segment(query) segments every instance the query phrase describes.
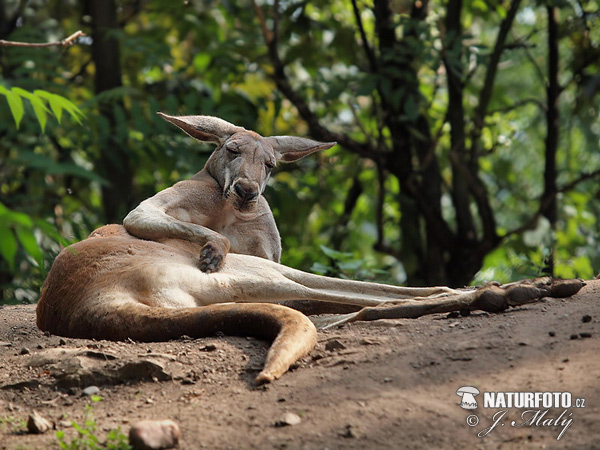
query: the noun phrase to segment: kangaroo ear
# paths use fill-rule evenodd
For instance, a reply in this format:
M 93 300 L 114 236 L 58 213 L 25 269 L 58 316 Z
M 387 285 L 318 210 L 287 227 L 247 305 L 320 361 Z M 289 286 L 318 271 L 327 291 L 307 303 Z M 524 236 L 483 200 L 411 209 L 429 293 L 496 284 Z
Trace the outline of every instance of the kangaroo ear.
M 336 142 L 322 143 L 305 138 L 286 136 L 274 136 L 265 138 L 272 146 L 276 153 L 278 161 L 287 162 L 292 162 L 300 159 L 315 152 L 328 149 L 337 144 Z
M 226 121 L 216 117 L 199 115 L 193 116 L 172 116 L 159 112 L 157 113 L 159 116 L 175 125 L 192 137 L 201 141 L 219 143 L 236 133 L 244 130 L 244 128 L 236 126 Z

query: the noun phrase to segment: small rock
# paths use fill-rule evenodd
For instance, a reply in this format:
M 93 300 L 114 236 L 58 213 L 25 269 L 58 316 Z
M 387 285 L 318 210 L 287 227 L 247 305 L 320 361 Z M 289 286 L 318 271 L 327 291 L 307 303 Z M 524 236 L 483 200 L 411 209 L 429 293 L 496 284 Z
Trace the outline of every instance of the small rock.
M 90 386 L 82 390 L 82 395 L 89 396 L 98 394 L 100 391 L 100 389 L 96 386 Z
M 555 331 L 549 331 L 548 333 L 550 337 L 555 337 L 556 335 Z
M 34 410 L 32 414 L 28 418 L 27 425 L 27 429 L 29 433 L 34 434 L 42 434 L 49 430 L 53 428 L 53 424 Z
M 0 341 L 0 347 L 8 347 L 12 346 L 12 342 Z
M 280 427 L 297 425 L 301 423 L 301 418 L 296 414 L 292 412 L 286 412 L 280 420 L 275 423 L 275 426 Z
M 179 427 L 173 420 L 143 420 L 134 424 L 131 428 L 129 434 L 129 442 L 134 450 L 150 450 L 169 449 L 177 446 L 181 435 Z
M 42 349 L 45 347 L 41 344 L 38 344 L 37 347 L 37 349 Z
M 200 349 L 200 351 L 207 352 L 211 352 L 216 350 L 217 348 L 217 346 L 213 344 L 208 344 Z
M 357 438 L 357 435 L 353 428 L 354 427 L 350 424 L 349 424 L 347 425 L 346 426 L 344 432 L 340 433 L 340 436 L 346 438 Z
M 346 349 L 346 346 L 336 339 L 330 339 L 325 345 L 325 349 L 328 351 L 333 351 Z
M 575 340 L 579 338 L 580 337 L 576 334 L 571 334 L 570 337 L 571 340 Z
M 568 363 L 569 362 L 569 358 L 566 358 L 562 360 L 562 363 Z
M 21 355 L 26 355 L 31 353 L 31 351 L 27 348 L 25 347 L 21 349 L 20 352 Z
M 79 388 L 75 387 L 71 387 L 67 389 L 67 394 L 71 396 L 79 395 L 80 391 Z
M 387 377 L 383 379 L 384 383 L 389 383 L 393 381 L 393 378 L 389 377 Z
M 59 345 L 63 346 L 67 344 L 66 340 L 61 338 L 59 341 Z
M 362 345 L 368 346 L 369 345 L 379 345 L 379 342 L 375 340 L 367 338 L 364 338 L 360 340 L 359 344 Z
M 592 318 L 590 315 L 584 315 L 582 318 L 582 322 L 585 323 L 591 322 Z
M 582 338 L 591 338 L 592 336 L 592 334 L 588 332 L 584 332 L 579 334 L 579 336 Z
M 459 311 L 459 312 L 461 316 L 466 317 L 471 315 L 471 311 L 467 309 L 463 309 Z
M 453 311 L 449 313 L 448 313 L 446 317 L 446 319 L 454 319 L 459 317 L 460 315 L 461 314 L 457 311 Z

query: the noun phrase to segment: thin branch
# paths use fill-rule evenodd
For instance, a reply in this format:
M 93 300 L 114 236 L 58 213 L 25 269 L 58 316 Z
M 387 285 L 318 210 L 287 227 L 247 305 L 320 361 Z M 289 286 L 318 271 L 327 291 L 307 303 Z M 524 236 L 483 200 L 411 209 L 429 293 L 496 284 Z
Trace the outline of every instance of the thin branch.
M 500 26 L 495 45 L 488 64 L 488 69 L 485 76 L 485 81 L 480 93 L 480 101 L 476 109 L 474 123 L 479 132 L 483 128 L 484 120 L 492 95 L 496 75 L 501 56 L 505 48 L 505 44 L 507 36 L 512 26 L 515 17 L 522 0 L 512 0 L 509 11 Z
M 68 37 L 62 40 L 57 42 L 47 43 L 30 43 L 0 40 L 0 46 L 24 47 L 35 48 L 43 48 L 56 46 L 63 47 L 67 47 L 73 45 L 78 38 L 86 35 L 80 30 Z
M 554 194 L 548 194 L 541 197 L 538 209 L 534 215 L 522 225 L 505 233 L 500 239 L 504 240 L 511 236 L 520 234 L 525 231 L 535 228 L 537 222 L 542 215 L 544 211 L 556 198 L 559 193 L 566 193 L 576 188 L 581 183 L 588 180 L 598 178 L 600 179 L 600 169 L 591 172 L 582 174 L 577 178 L 561 187 L 558 188 Z
M 525 54 L 527 58 L 534 68 L 537 75 L 539 79 L 544 85 L 547 84 L 546 76 L 532 54 L 531 53 L 529 49 L 525 47 L 524 50 L 525 50 Z
M 358 29 L 360 34 L 363 47 L 369 63 L 371 73 L 377 73 L 378 69 L 377 61 L 373 51 L 369 44 L 360 14 L 360 11 L 357 5 L 356 0 L 352 0 L 353 10 Z
M 255 0 L 252 0 L 253 6 L 260 23 L 262 32 L 265 42 L 269 48 L 272 46 L 274 39 L 274 34 L 269 29 L 267 25 L 266 20 L 261 7 L 257 3 Z
M 306 101 L 292 86 L 285 72 L 285 65 L 279 56 L 277 47 L 278 43 L 277 40 L 278 34 L 268 28 L 265 17 L 262 10 L 255 0 L 252 0 L 253 6 L 260 23 L 263 36 L 268 49 L 268 53 L 275 72 L 271 76 L 275 82 L 278 89 L 296 108 L 301 117 L 308 125 L 312 136 L 317 139 L 325 141 L 336 141 L 348 150 L 361 156 L 372 159 L 378 153 L 377 149 L 367 143 L 363 143 L 356 141 L 345 134 L 333 132 L 322 125 L 319 118 L 311 109 Z M 275 15 L 275 27 L 277 27 L 277 15 Z
M 385 197 L 385 174 L 381 164 L 377 163 L 377 177 L 378 183 L 377 198 L 375 214 L 376 218 L 377 240 L 375 245 L 375 249 L 379 249 L 380 247 L 384 246 L 384 230 L 383 221 Z
M 494 210 L 491 207 L 485 185 L 477 174 L 477 164 L 482 130 L 485 124 L 485 118 L 488 113 L 488 107 L 492 97 L 497 72 L 501 57 L 505 48 L 506 41 L 521 3 L 521 0 L 512 0 L 508 11 L 500 26 L 484 79 L 484 84 L 480 92 L 480 101 L 475 110 L 474 125 L 471 135 L 470 162 L 471 175 L 469 182 L 469 189 L 475 200 L 481 221 L 485 242 L 492 243 L 498 240 Z
M 332 239 L 333 248 L 337 250 L 341 250 L 343 242 L 345 241 L 348 234 L 349 229 L 348 225 L 351 221 L 353 212 L 363 191 L 363 186 L 359 178 L 360 170 L 358 170 L 354 177 L 345 199 L 343 212 L 335 224 Z
M 596 178 L 600 178 L 600 169 L 599 169 L 592 172 L 582 173 L 579 177 L 572 181 L 557 189 L 558 193 L 565 193 L 571 191 L 581 183 L 588 180 Z
M 527 105 L 530 104 L 534 104 L 539 107 L 539 109 L 545 112 L 547 108 L 546 105 L 537 99 L 533 98 L 525 99 L 516 102 L 511 105 L 506 106 L 501 108 L 497 108 L 490 111 L 487 113 L 491 115 L 497 113 L 506 113 Z

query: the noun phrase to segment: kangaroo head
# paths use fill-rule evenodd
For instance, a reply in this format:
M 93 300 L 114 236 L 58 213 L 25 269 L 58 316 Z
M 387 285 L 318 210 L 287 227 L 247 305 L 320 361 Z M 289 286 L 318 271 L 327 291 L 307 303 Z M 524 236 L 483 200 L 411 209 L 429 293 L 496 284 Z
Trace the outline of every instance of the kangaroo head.
M 172 123 L 194 138 L 202 141 L 216 143 L 217 147 L 207 162 L 205 168 L 222 188 L 224 197 L 230 201 L 235 210 L 244 213 L 251 213 L 255 210 L 259 196 L 263 193 L 272 170 L 278 162 L 293 162 L 317 151 L 328 149 L 336 142 L 322 143 L 304 138 L 285 136 L 263 137 L 256 133 L 234 125 L 219 118 L 208 116 L 171 116 L 158 112 L 160 116 Z

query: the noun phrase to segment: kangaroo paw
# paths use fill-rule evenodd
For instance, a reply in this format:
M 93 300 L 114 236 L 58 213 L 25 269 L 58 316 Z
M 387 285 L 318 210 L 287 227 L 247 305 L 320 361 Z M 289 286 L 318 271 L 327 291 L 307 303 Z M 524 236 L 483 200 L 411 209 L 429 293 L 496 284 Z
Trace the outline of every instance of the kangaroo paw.
M 217 271 L 221 269 L 223 265 L 225 256 L 227 251 L 222 248 L 217 244 L 213 242 L 207 242 L 203 247 L 200 254 L 199 265 L 200 270 L 207 273 L 212 273 Z

